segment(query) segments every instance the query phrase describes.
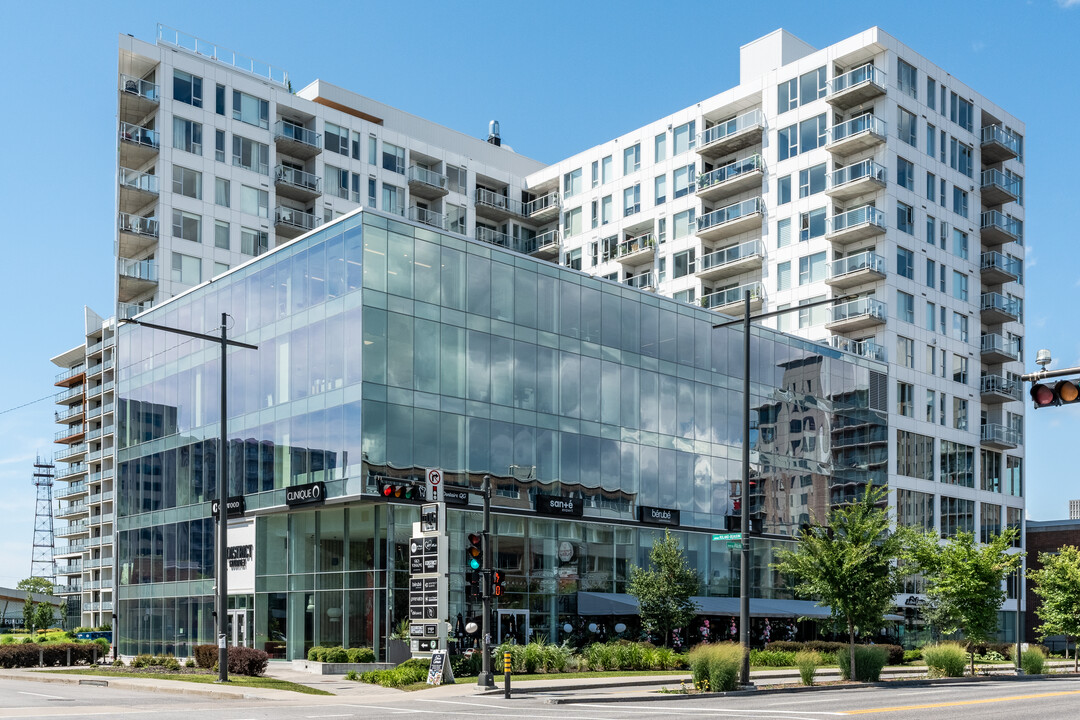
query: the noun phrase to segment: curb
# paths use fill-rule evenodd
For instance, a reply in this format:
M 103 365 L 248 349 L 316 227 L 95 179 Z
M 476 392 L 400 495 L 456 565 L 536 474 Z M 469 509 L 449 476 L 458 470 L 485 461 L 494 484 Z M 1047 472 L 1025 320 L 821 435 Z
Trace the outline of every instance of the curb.
M 0 679 L 20 680 L 50 684 L 77 685 L 90 684 L 128 690 L 180 695 L 195 695 L 212 699 L 225 700 L 234 699 L 266 700 L 275 698 L 248 692 L 249 688 L 237 689 L 233 692 L 227 691 L 217 688 L 203 688 L 190 682 L 187 687 L 133 682 L 126 678 L 55 674 L 45 675 L 37 672 L 13 673 L 0 671 Z M 283 692 L 267 688 L 274 692 Z

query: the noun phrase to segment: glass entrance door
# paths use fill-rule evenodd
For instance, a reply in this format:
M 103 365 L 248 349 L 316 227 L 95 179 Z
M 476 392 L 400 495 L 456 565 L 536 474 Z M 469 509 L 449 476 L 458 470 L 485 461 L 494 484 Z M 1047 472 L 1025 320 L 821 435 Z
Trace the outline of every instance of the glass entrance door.
M 510 641 L 522 645 L 527 643 L 530 635 L 529 618 L 529 610 L 498 610 L 497 642 Z
M 253 625 L 253 611 L 249 609 L 228 610 L 228 624 L 227 637 L 230 645 L 235 646 L 252 647 L 252 637 L 250 631 Z

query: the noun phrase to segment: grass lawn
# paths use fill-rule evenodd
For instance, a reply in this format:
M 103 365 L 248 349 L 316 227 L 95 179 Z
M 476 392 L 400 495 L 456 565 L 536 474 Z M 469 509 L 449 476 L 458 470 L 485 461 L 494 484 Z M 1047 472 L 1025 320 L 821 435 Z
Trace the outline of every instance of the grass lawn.
M 104 669 L 89 669 L 42 670 L 38 672 L 72 675 L 82 675 L 144 679 L 164 680 L 211 684 L 217 680 L 217 674 L 194 675 L 189 673 L 184 675 L 167 673 L 129 673 Z M 237 687 L 265 688 L 291 691 L 300 693 L 318 695 L 333 695 L 333 693 L 286 681 L 267 677 L 252 677 L 231 675 L 229 685 Z

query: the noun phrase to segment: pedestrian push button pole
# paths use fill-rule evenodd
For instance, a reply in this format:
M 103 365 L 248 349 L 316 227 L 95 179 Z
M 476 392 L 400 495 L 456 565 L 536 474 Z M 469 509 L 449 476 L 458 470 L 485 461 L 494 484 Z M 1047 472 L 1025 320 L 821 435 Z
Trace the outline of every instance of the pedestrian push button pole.
M 511 659 L 512 655 L 510 651 L 504 651 L 504 697 L 509 700 L 511 696 Z

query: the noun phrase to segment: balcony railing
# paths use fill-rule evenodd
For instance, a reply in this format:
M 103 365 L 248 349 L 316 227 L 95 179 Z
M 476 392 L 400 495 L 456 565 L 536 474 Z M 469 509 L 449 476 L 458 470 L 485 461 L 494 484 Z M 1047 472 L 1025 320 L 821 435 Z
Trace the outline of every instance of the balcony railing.
M 118 303 L 118 315 L 120 319 L 127 319 L 132 318 L 136 315 L 149 309 L 153 305 L 152 301 L 146 301 L 142 303 L 128 303 L 124 302 Z
M 1020 155 L 1020 139 L 1014 134 L 1000 125 L 996 124 L 983 127 L 981 130 L 981 144 L 987 144 L 994 143 L 1002 146 L 1008 150 L 1014 157 Z
M 829 177 L 829 188 L 834 189 L 856 181 L 865 179 L 874 180 L 883 184 L 887 182 L 887 168 L 869 159 L 856 163 L 836 170 Z
M 994 375 L 982 375 L 980 378 L 980 394 L 994 393 L 1007 396 L 1015 400 L 1021 400 L 1021 395 L 1022 385 L 1019 381 L 1006 377 Z
M 655 287 L 652 271 L 650 270 L 624 279 L 624 284 L 639 289 L 650 289 Z
M 980 297 L 980 310 L 985 311 L 995 311 L 1017 318 L 1019 317 L 1022 311 L 1021 299 L 1007 297 L 998 293 L 989 292 L 991 293 L 983 293 Z
M 869 83 L 877 86 L 884 90 L 886 86 L 886 73 L 870 63 L 869 63 L 835 77 L 829 83 L 829 94 L 839 93 L 865 83 Z
M 616 248 L 615 257 L 619 258 L 633 255 L 641 251 L 651 249 L 655 247 L 655 236 L 651 233 L 647 233 L 630 238 L 620 243 Z
M 412 182 L 419 182 L 439 189 L 446 190 L 448 181 L 447 176 L 425 168 L 415 165 L 408 167 L 408 180 Z
M 119 213 L 119 231 L 155 238 L 159 237 L 159 225 L 157 219 L 152 217 L 145 217 L 124 213 Z
M 703 295 L 701 299 L 701 306 L 709 309 L 722 307 L 743 302 L 746 291 L 750 291 L 751 302 L 760 302 L 763 298 L 763 285 L 759 282 L 754 282 L 749 284 Z
M 157 27 L 157 41 L 159 45 L 166 44 L 191 53 L 217 61 L 261 78 L 265 78 L 283 87 L 289 87 L 288 73 L 282 69 L 238 53 L 159 23 Z
M 278 120 L 274 126 L 274 139 L 287 139 L 317 148 L 321 148 L 321 135 L 313 131 L 299 125 L 283 120 Z
M 407 217 L 411 220 L 422 224 L 441 229 L 445 229 L 446 225 L 446 220 L 443 215 L 418 206 L 411 206 L 408 210 Z
M 855 340 L 839 335 L 834 335 L 829 337 L 828 344 L 833 348 L 882 362 L 886 362 L 886 355 L 885 348 L 871 339 L 861 340 Z
M 120 258 L 120 276 L 155 282 L 157 281 L 157 276 L 156 263 L 153 259 L 137 260 L 131 260 Z
M 718 209 L 701 216 L 697 220 L 697 228 L 699 232 L 743 217 L 764 212 L 764 204 L 762 198 L 756 197 Z
M 832 127 L 829 135 L 831 143 L 837 143 L 849 137 L 865 132 L 881 136 L 885 136 L 887 126 L 885 121 L 871 114 L 867 113 Z
M 994 229 L 999 230 L 1015 237 L 1019 243 L 1022 239 L 1022 224 L 1019 220 L 1010 217 L 996 210 L 986 211 L 981 213 L 981 221 L 980 230 Z
M 130 76 L 125 74 L 120 74 L 120 88 L 123 92 L 141 97 L 154 102 L 160 102 L 160 91 L 158 85 L 150 81 Z
M 159 176 L 146 173 L 138 172 L 127 168 L 121 167 L 120 169 L 119 180 L 121 187 L 134 190 L 155 194 L 159 194 Z
M 311 213 L 306 212 L 293 208 L 281 206 L 275 206 L 275 224 L 279 223 L 306 230 L 312 230 L 321 224 L 321 218 Z
M 764 126 L 764 116 L 760 109 L 754 109 L 744 114 L 706 129 L 699 134 L 698 141 L 699 147 L 703 147 L 751 128 Z
M 72 445 L 57 452 L 54 457 L 57 460 L 61 460 L 86 452 L 88 446 L 84 443 L 80 443 Z M 68 468 L 62 469 L 58 471 L 56 477 L 61 478 L 74 473 L 83 471 L 85 469 L 69 472 L 71 466 Z
M 274 170 L 275 182 L 280 182 L 310 191 L 314 193 L 320 193 L 321 179 L 315 174 L 284 165 L 277 165 Z
M 53 440 L 60 441 L 66 438 L 73 437 L 84 433 L 85 427 L 83 423 L 78 423 L 55 433 Z
M 67 487 L 60 490 L 56 493 L 56 498 L 62 498 L 87 492 L 87 485 L 86 480 L 72 483 Z M 81 470 L 86 471 L 86 465 L 81 463 Z M 68 473 L 69 475 L 74 473 Z
M 524 240 L 520 243 L 520 251 L 527 254 L 549 249 L 553 250 L 557 250 L 559 246 L 560 232 L 557 228 L 539 234 L 532 238 Z
M 885 228 L 885 213 L 876 207 L 866 205 L 833 216 L 828 219 L 827 234 L 835 233 L 864 224 L 869 224 Z
M 512 239 L 510 235 L 482 226 L 476 226 L 476 239 L 482 242 L 496 245 L 510 249 Z
M 1021 272 L 1021 262 L 1017 259 L 1002 254 L 995 251 L 981 253 L 980 261 L 980 268 L 982 272 L 991 271 L 996 271 L 1016 277 L 1019 277 Z
M 151 148 L 158 149 L 160 146 L 160 136 L 158 131 L 129 123 L 120 122 L 120 140 Z
M 558 192 L 552 192 L 525 203 L 524 208 L 524 215 L 531 216 L 548 209 L 556 209 L 559 207 L 560 197 Z
M 523 203 L 505 196 L 483 188 L 476 188 L 475 204 L 503 210 L 518 215 L 524 215 Z
M 764 253 L 764 244 L 759 240 L 753 240 L 748 242 L 703 255 L 698 262 L 696 272 L 702 272 L 752 257 L 761 257 Z
M 981 426 L 980 438 L 982 442 L 1000 445 L 1017 446 L 1023 443 L 1022 433 L 1019 430 L 999 424 L 986 424 Z
M 833 323 L 864 316 L 868 316 L 884 320 L 887 313 L 887 307 L 885 303 L 874 298 L 864 297 L 828 308 L 830 315 L 829 323 Z
M 989 188 L 998 188 L 1002 191 L 1014 197 L 1018 196 L 1020 192 L 1020 183 L 1019 179 L 1008 175 L 996 169 L 988 169 L 981 172 L 981 188 L 984 192 Z
M 83 364 L 70 368 L 59 373 L 55 377 L 55 383 L 63 382 L 68 379 L 86 372 L 86 366 Z
M 764 170 L 760 154 L 747 158 L 738 160 L 710 171 L 699 176 L 697 186 L 698 192 L 710 186 L 719 184 L 743 175 Z
M 884 275 L 886 271 L 885 259 L 872 251 L 868 251 L 837 260 L 830 263 L 828 273 L 828 278 L 835 278 L 861 271 L 871 271 Z

